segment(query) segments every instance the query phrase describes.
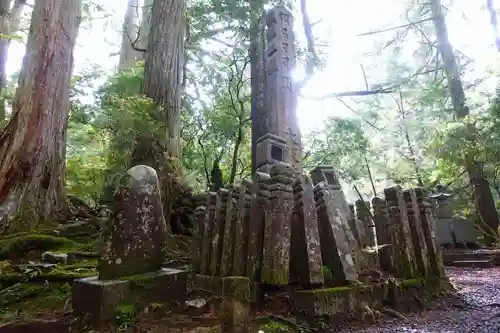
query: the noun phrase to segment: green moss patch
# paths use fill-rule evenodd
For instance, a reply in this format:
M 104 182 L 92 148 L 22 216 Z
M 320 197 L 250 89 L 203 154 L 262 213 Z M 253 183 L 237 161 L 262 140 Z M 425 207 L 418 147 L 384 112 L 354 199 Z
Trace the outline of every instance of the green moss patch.
M 46 282 L 44 281 L 53 282 L 57 281 L 62 282 L 72 281 L 73 279 L 88 277 L 96 275 L 95 271 L 89 270 L 82 272 L 68 271 L 61 269 L 56 268 L 48 272 L 42 272 L 38 274 L 28 275 L 30 274 L 12 273 L 2 274 L 0 277 L 0 285 L 12 285 L 19 282 Z
M 40 234 L 27 234 L 0 241 L 0 259 L 8 258 L 12 256 L 23 255 L 27 252 L 34 250 L 44 251 L 51 250 L 59 250 L 73 248 L 77 248 L 78 244 L 66 238 Z
M 130 281 L 131 283 L 131 287 L 134 288 L 141 288 L 150 289 L 154 287 L 156 283 L 156 281 L 155 281 L 158 276 L 158 272 L 148 272 L 148 273 L 129 276 L 123 277 L 119 279 L 121 280 Z
M 410 279 L 402 280 L 399 284 L 403 287 L 409 288 L 410 287 L 420 287 L 425 286 L 425 280 L 423 279 L 418 278 L 414 279 Z
M 14 286 L 7 290 L 3 290 L 0 296 L 0 323 L 15 320 L 19 315 L 24 317 L 40 313 L 44 313 L 62 310 L 67 302 L 71 295 L 71 286 L 67 283 L 49 283 L 41 284 L 27 283 Z

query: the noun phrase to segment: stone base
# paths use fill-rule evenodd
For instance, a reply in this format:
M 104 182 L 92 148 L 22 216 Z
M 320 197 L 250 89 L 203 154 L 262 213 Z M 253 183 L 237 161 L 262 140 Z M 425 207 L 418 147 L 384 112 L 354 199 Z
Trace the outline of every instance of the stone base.
M 398 310 L 407 311 L 412 311 L 417 307 L 422 305 L 418 303 L 418 299 L 437 294 L 444 291 L 450 291 L 449 286 L 449 281 L 446 279 L 433 279 L 428 281 L 421 279 L 413 279 L 394 282 L 389 282 L 374 284 L 364 284 L 353 286 L 345 286 L 330 288 L 295 291 L 292 296 L 293 300 L 293 312 L 298 315 L 310 317 L 318 317 L 323 316 L 336 317 L 340 319 L 356 318 L 356 316 L 362 314 L 366 305 L 372 309 L 380 309 L 382 305 L 397 306 Z
M 115 316 L 115 312 L 120 305 L 127 304 L 133 304 L 139 308 L 146 306 L 152 302 L 159 303 L 170 306 L 177 305 L 173 303 L 179 303 L 183 304 L 186 293 L 188 272 L 180 270 L 167 268 L 163 268 L 157 272 L 153 272 L 144 274 L 125 277 L 118 280 L 100 280 L 96 277 L 92 277 L 74 280 L 72 290 L 72 305 L 75 312 L 81 314 L 90 314 L 90 323 L 95 326 L 99 326 L 108 321 L 113 320 Z
M 206 291 L 206 292 L 219 295 L 222 291 L 222 278 L 217 276 L 211 276 L 199 274 L 196 274 L 193 279 L 192 288 L 195 291 Z
M 187 290 L 188 271 L 169 268 L 163 268 L 156 272 L 149 273 L 121 278 L 130 282 L 130 298 L 139 308 L 147 306 L 150 302 L 159 303 L 171 307 L 184 304 Z
M 223 291 L 223 277 L 196 274 L 191 282 L 190 287 L 192 295 L 202 297 L 206 297 L 212 295 L 221 295 Z M 250 282 L 251 300 L 252 303 L 256 303 L 259 297 L 260 289 L 258 283 L 254 282 Z M 224 278 L 240 278 L 242 277 L 235 277 L 232 276 Z
M 116 309 L 122 301 L 126 299 L 130 292 L 130 281 L 112 280 L 104 281 L 98 280 L 97 276 L 74 280 L 72 286 L 72 308 L 75 313 L 89 315 L 88 319 L 92 325 L 97 325 L 114 319 Z

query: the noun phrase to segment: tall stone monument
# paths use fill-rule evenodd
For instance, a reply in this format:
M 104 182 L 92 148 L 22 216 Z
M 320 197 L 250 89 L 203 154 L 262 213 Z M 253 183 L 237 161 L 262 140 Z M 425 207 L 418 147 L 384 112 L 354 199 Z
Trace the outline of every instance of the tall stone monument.
M 266 91 L 264 104 L 266 112 L 263 122 L 268 126 L 261 126 L 265 130 L 257 140 L 256 147 L 256 170 L 269 174 L 271 166 L 277 162 L 283 162 L 295 167 L 300 173 L 301 169 L 301 141 L 296 112 L 297 98 L 296 88 L 291 76 L 296 63 L 295 56 L 293 25 L 293 17 L 291 12 L 281 5 L 270 10 L 266 16 L 267 31 L 266 36 L 267 46 L 264 59 L 266 71 L 265 80 Z

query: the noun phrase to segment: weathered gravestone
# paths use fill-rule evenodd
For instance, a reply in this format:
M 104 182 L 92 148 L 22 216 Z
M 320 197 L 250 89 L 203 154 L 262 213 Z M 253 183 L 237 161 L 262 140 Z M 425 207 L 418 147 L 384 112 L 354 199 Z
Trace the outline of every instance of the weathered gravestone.
M 73 310 L 77 313 L 90 314 L 91 322 L 98 327 L 102 322 L 113 319 L 116 308 L 123 302 L 133 303 L 140 307 L 151 302 L 169 304 L 172 299 L 184 297 L 188 272 L 174 269 L 162 268 L 166 253 L 167 229 L 161 202 L 159 181 L 155 170 L 148 166 L 140 165 L 132 168 L 126 172 L 116 193 L 112 218 L 102 234 L 102 248 L 98 264 L 98 276 L 74 280 L 72 290 L 72 302 Z M 139 288 L 147 282 L 147 290 Z
M 115 197 L 114 215 L 110 224 L 104 231 L 102 236 L 103 250 L 99 260 L 99 280 L 109 280 L 124 276 L 146 273 L 159 270 L 164 261 L 166 252 L 167 229 L 162 206 L 158 177 L 154 169 L 147 166 L 139 165 L 130 169 L 122 179 L 120 187 Z

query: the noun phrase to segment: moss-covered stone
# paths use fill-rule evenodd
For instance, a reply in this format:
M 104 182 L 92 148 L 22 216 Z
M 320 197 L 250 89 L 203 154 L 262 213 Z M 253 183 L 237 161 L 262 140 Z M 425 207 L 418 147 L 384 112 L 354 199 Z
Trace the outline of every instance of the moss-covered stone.
M 402 280 L 400 283 L 401 287 L 421 287 L 425 286 L 426 283 L 425 279 L 420 278 L 416 278 L 414 279 L 410 279 Z
M 74 249 L 78 247 L 78 244 L 66 238 L 53 236 L 42 234 L 26 234 L 0 241 L 0 258 L 7 258 L 11 256 L 24 254 L 29 251 L 36 250 L 42 251 L 51 250 L 55 250 Z
M 222 298 L 221 309 L 219 313 L 221 321 L 221 333 L 245 333 L 249 331 L 250 321 L 250 307 L 251 289 L 250 280 L 245 277 L 227 277 L 222 279 Z

